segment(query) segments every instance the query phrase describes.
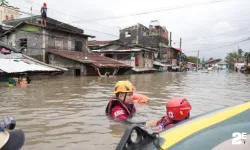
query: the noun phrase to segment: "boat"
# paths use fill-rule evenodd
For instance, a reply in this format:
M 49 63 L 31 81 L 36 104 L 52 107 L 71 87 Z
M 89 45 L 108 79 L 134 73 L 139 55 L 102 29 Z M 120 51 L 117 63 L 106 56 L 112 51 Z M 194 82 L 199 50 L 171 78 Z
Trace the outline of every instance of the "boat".
M 184 150 L 229 150 L 233 149 L 240 150 L 250 150 L 250 102 L 245 102 L 245 103 L 234 106 L 219 109 L 193 117 L 174 126 L 170 128 L 163 130 L 158 133 L 150 133 L 139 126 L 133 125 L 126 129 L 119 143 L 116 148 L 116 150 L 137 150 L 141 149 L 146 150 Z

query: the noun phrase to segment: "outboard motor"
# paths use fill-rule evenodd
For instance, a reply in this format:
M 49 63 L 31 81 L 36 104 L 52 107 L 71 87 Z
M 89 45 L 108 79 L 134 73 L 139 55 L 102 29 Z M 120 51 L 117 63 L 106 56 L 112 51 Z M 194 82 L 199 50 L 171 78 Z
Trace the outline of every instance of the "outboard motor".
M 0 121 L 0 150 L 17 150 L 21 149 L 24 144 L 25 138 L 24 132 L 21 130 L 14 130 L 15 126 L 16 126 L 16 122 L 14 118 L 12 117 L 4 117 L 2 121 L 1 123 Z M 8 130 L 13 130 L 11 131 L 6 131 Z

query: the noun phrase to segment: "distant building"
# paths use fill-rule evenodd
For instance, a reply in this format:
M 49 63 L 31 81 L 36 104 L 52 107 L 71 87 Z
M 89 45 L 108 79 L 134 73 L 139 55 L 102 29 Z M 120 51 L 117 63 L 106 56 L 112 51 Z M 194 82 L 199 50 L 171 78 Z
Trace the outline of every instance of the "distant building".
M 19 8 L 9 5 L 7 1 L 3 0 L 1 0 L 0 3 L 0 21 L 3 22 L 1 21 L 6 21 L 15 19 L 19 19 L 20 15 Z

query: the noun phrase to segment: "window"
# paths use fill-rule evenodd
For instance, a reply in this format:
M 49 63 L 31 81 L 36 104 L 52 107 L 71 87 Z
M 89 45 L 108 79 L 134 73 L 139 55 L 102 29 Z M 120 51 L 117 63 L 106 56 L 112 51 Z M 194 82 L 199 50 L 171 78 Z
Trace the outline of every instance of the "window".
M 75 76 L 81 76 L 81 69 L 75 69 L 74 68 Z
M 27 48 L 27 38 L 24 38 L 19 40 L 20 42 L 20 47 L 25 48 Z
M 131 37 L 131 33 L 127 31 L 125 33 L 125 37 Z
M 75 41 L 75 51 L 82 51 L 82 46 L 83 42 L 79 41 Z

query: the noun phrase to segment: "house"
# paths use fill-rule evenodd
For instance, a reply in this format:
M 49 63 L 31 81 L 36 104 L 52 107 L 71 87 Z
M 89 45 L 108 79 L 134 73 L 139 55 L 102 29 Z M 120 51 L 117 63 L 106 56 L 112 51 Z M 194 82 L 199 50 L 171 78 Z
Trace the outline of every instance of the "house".
M 158 53 L 158 49 L 148 48 L 138 45 L 128 45 L 121 43 L 119 42 L 121 41 L 115 41 L 105 46 L 101 47 L 97 50 L 93 50 L 91 51 L 100 55 L 108 57 L 114 59 L 118 60 L 120 62 L 133 67 L 132 70 L 132 71 L 137 73 L 144 72 L 148 72 L 157 71 L 155 70 L 157 69 L 153 68 L 154 62 L 154 57 L 157 57 Z
M 217 68 L 218 67 L 218 63 L 221 62 L 221 59 L 212 59 L 214 60 L 209 60 L 205 62 L 204 61 L 205 67 L 212 67 Z
M 89 37 L 94 39 L 94 36 L 84 34 L 84 30 L 78 28 L 53 19 L 48 17 L 47 20 L 47 25 L 45 28 L 41 23 L 41 16 L 35 16 L 31 17 L 23 18 L 9 21 L 4 21 L 3 24 L 14 26 L 10 30 L 6 31 L 2 36 L 2 41 L 21 50 L 23 54 L 30 56 L 38 60 L 45 62 L 45 54 L 47 49 L 61 49 L 71 51 L 87 52 L 90 50 L 87 46 L 87 42 Z
M 195 70 L 197 65 L 196 63 L 192 62 L 187 62 L 187 69 L 190 70 Z
M 64 51 L 62 50 L 49 49 L 47 52 L 47 57 L 48 63 L 54 65 L 67 68 L 68 70 L 66 74 L 66 75 L 77 76 L 89 76 L 98 75 L 102 76 L 107 73 L 109 73 L 112 75 L 120 75 L 125 73 L 131 69 L 132 67 L 128 65 L 122 63 L 113 59 L 98 55 L 93 53 L 85 52 Z
M 154 65 L 156 69 L 161 70 L 179 70 L 181 65 L 185 63 L 186 63 L 186 56 L 182 53 L 180 48 L 175 48 L 169 45 L 168 32 L 166 28 L 157 24 L 152 25 L 152 24 L 147 27 L 141 24 L 136 24 L 138 25 L 131 26 L 120 30 L 120 35 L 119 42 L 124 44 L 129 45 L 133 44 L 140 45 L 147 48 L 153 48 L 158 50 L 158 55 L 154 60 Z
M 17 52 L 14 48 L 1 42 L 0 43 L 0 76 L 1 78 L 13 76 L 17 76 L 15 75 L 21 76 L 25 74 L 27 74 L 31 76 L 34 75 L 49 75 L 62 74 L 67 71 L 67 69 L 47 64 L 46 64 L 35 59 L 25 55 Z
M 228 70 L 229 66 L 226 62 L 222 61 L 217 63 L 217 67 L 222 70 Z
M 84 30 L 78 28 L 62 22 L 53 19 L 48 17 L 46 26 L 41 25 L 41 16 L 34 16 L 32 17 L 24 18 L 16 20 L 8 21 L 3 23 L 14 26 L 9 31 L 5 32 L 2 39 L 7 43 L 11 44 L 21 51 L 21 52 L 46 63 L 63 67 L 69 69 L 64 75 L 100 75 L 108 72 L 112 72 L 114 74 L 122 74 L 127 71 L 132 67 L 114 60 L 101 56 L 92 53 L 88 47 L 88 38 L 94 38 L 94 36 L 84 34 Z

